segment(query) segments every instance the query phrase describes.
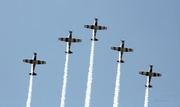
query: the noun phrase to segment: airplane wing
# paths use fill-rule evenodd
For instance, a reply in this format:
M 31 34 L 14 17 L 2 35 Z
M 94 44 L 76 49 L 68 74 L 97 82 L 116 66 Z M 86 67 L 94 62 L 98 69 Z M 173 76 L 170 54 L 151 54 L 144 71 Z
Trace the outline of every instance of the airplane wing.
M 58 38 L 58 40 L 68 42 L 69 38 Z
M 140 71 L 139 74 L 147 76 L 149 76 L 149 72 Z
M 158 77 L 162 76 L 162 74 L 153 72 L 152 75 L 154 77 Z
M 105 26 L 97 26 L 97 30 L 106 30 L 108 28 Z
M 24 59 L 23 62 L 33 64 L 34 60 L 30 59 Z M 38 64 L 46 64 L 46 61 L 36 60 L 35 63 Z
M 38 64 L 46 64 L 46 61 L 36 60 L 35 63 Z
M 96 29 L 99 30 L 106 30 L 108 28 L 105 26 L 97 26 Z M 84 25 L 85 28 L 94 29 L 96 27 L 93 25 Z
M 94 29 L 94 25 L 84 25 L 85 28 Z
M 23 59 L 23 62 L 32 64 L 33 62 L 33 60 L 31 59 Z
M 125 48 L 117 47 L 111 47 L 112 50 L 120 51 L 127 52 L 133 52 L 133 49 L 129 48 Z
M 73 38 L 72 37 L 71 42 L 82 42 L 82 40 L 80 39 Z
M 126 52 L 133 52 L 133 49 L 129 48 L 120 48 L 121 51 Z

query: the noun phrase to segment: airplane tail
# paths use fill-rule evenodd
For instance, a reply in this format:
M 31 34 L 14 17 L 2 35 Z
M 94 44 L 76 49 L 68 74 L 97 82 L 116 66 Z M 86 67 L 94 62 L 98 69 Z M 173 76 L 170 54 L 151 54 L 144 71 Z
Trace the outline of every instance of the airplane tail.
M 33 72 L 34 73 L 29 73 L 29 75 L 31 75 L 36 76 L 37 74 Z
M 150 85 L 145 85 L 145 87 L 152 88 L 152 85 L 148 84 Z
M 92 39 L 94 38 L 91 38 L 91 41 L 98 41 L 98 39 L 96 38 Z
M 69 52 L 65 51 L 65 53 L 70 54 L 74 53 L 71 51 L 67 51 Z
M 121 59 L 120 62 L 118 59 L 117 62 L 120 63 L 118 62 L 123 63 L 125 62 Z

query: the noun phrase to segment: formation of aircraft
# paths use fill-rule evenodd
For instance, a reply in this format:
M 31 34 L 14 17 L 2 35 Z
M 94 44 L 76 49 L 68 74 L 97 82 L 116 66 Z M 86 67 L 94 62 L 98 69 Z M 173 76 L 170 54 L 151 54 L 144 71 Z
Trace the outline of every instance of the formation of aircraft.
M 76 43 L 74 42 L 82 42 L 82 40 L 80 39 L 72 38 L 72 31 L 69 31 L 69 37 L 67 38 L 58 38 L 58 40 L 66 42 L 68 42 L 68 50 L 65 51 L 65 53 L 71 54 L 74 53 L 70 50 L 71 44 L 72 42 Z
M 36 63 L 37 64 L 46 64 L 46 61 L 37 60 L 37 53 L 35 51 L 34 54 L 33 59 L 23 59 L 23 62 L 32 64 L 33 68 L 33 71 L 28 74 L 31 75 L 36 76 L 37 75 L 34 70 L 35 70 Z
M 105 26 L 99 26 L 98 23 L 98 18 L 95 18 L 95 20 L 94 25 L 84 25 L 85 28 L 93 29 L 93 34 L 94 32 L 93 38 L 92 36 L 91 41 L 98 41 L 98 39 L 96 37 L 97 30 L 106 30 L 108 28 Z
M 133 49 L 129 48 L 125 48 L 124 46 L 124 42 L 125 42 L 123 39 L 120 47 L 111 47 L 112 50 L 120 51 L 121 53 L 120 59 L 118 60 L 117 61 L 117 62 L 124 63 L 124 61 L 122 59 L 123 53 L 126 52 L 133 52 Z
M 93 29 L 93 33 L 94 33 L 93 37 L 90 39 L 93 41 L 98 41 L 98 39 L 96 37 L 97 30 L 105 30 L 108 28 L 105 26 L 98 26 L 98 20 L 96 17 L 95 20 L 94 25 L 84 25 L 85 28 Z M 46 64 L 46 61 L 37 60 L 37 53 L 34 52 L 34 54 L 33 59 L 23 59 L 23 62 L 32 64 L 33 68 L 33 71 L 28 74 L 30 75 L 34 75 L 32 76 L 38 75 L 34 72 L 36 64 Z M 70 50 L 71 44 L 73 42 L 82 42 L 82 40 L 80 39 L 72 38 L 72 31 L 69 31 L 69 37 L 67 38 L 58 38 L 58 40 L 66 42 L 68 42 L 68 50 L 64 52 L 70 54 L 74 53 Z M 148 72 L 142 71 L 139 72 L 139 74 L 147 76 L 149 76 L 149 79 L 148 84 L 145 85 L 145 87 L 152 88 L 152 85 L 150 85 L 151 79 L 151 77 L 158 77 L 163 76 L 159 73 L 152 72 L 153 65 L 150 65 L 150 68 Z M 126 52 L 133 52 L 133 49 L 129 48 L 125 48 L 124 46 L 124 42 L 125 42 L 123 39 L 120 47 L 111 47 L 112 50 L 120 51 L 121 52 L 120 55 L 121 53 L 120 59 L 117 60 L 117 62 L 124 63 L 124 61 L 122 59 L 123 53 Z
M 145 87 L 147 87 L 152 88 L 152 85 L 150 85 L 151 79 L 151 77 L 158 77 L 162 76 L 162 74 L 153 72 L 152 68 L 153 70 L 153 65 L 150 65 L 150 68 L 148 72 L 142 71 L 139 72 L 139 74 L 147 76 L 149 76 L 149 79 L 148 84 L 145 85 Z

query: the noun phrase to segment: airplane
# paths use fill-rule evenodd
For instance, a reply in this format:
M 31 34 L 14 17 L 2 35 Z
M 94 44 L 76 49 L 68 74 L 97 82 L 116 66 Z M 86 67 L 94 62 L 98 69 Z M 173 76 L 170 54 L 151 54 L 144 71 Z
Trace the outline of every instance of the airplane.
M 23 59 L 23 62 L 32 64 L 33 67 L 33 71 L 28 74 L 31 75 L 35 76 L 38 75 L 34 72 L 36 64 L 46 64 L 46 61 L 37 60 L 37 53 L 35 51 L 34 54 L 33 59 Z
M 67 38 L 58 38 L 58 40 L 66 42 L 68 42 L 69 46 L 68 44 L 68 51 L 65 51 L 65 53 L 72 54 L 74 52 L 70 51 L 71 43 L 74 42 L 82 42 L 82 40 L 80 39 L 72 38 L 72 31 L 69 31 L 69 37 Z
M 112 50 L 120 51 L 121 53 L 120 59 L 118 60 L 117 61 L 117 62 L 124 63 L 124 61 L 122 59 L 123 53 L 126 52 L 133 52 L 133 49 L 129 48 L 125 48 L 124 46 L 124 42 L 126 41 L 122 40 L 120 41 L 122 41 L 121 46 L 122 47 L 111 47 Z
M 150 67 L 149 72 L 140 71 L 139 74 L 147 76 L 149 76 L 149 79 L 148 84 L 145 85 L 145 87 L 152 88 L 152 85 L 150 85 L 151 79 L 151 77 L 159 77 L 163 75 L 159 73 L 152 72 L 153 65 L 150 65 Z
M 93 40 L 94 41 L 98 41 L 97 37 L 96 39 L 96 34 L 97 30 L 107 30 L 107 27 L 105 26 L 98 26 L 98 18 L 95 18 L 95 20 L 94 25 L 84 25 L 85 28 L 93 29 L 94 34 L 92 38 L 91 37 L 91 42 Z

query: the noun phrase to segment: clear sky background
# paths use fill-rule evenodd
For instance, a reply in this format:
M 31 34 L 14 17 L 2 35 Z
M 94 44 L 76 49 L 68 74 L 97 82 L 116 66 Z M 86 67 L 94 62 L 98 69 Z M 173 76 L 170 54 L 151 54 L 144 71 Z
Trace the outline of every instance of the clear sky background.
M 99 41 L 95 42 L 95 50 L 91 102 L 91 107 L 112 107 L 113 103 L 115 83 L 117 67 L 118 52 L 110 50 L 110 46 L 119 46 L 123 38 L 125 41 L 125 47 L 134 48 L 134 53 L 125 53 L 123 57 L 125 63 L 121 65 L 121 74 L 119 100 L 119 107 L 143 107 L 144 103 L 146 77 L 138 74 L 140 70 L 148 71 L 150 63 L 154 65 L 153 70 L 156 72 L 162 73 L 162 77 L 152 78 L 151 84 L 153 88 L 149 90 L 149 107 L 179 107 L 180 97 L 180 73 L 179 69 L 180 63 L 180 36 L 180 0 L 143 0 L 97 1 L 98 0 L 85 1 L 65 0 L 67 1 L 57 0 L 1 0 L 0 3 L 0 59 L 0 87 L 0 107 L 25 107 L 28 94 L 30 65 L 22 62 L 25 57 L 31 59 L 35 50 L 38 54 L 36 58 L 47 61 L 47 65 L 37 65 L 35 70 L 37 75 L 33 80 L 33 87 L 31 107 L 60 107 L 61 92 L 63 81 L 66 43 L 58 41 L 58 37 L 68 37 L 68 30 L 73 30 L 73 37 L 82 39 L 82 43 L 73 43 L 71 49 L 74 53 L 69 56 L 69 63 L 67 85 L 65 107 L 83 107 L 84 103 L 88 72 L 91 42 L 92 31 L 84 28 L 84 24 L 93 24 L 96 16 L 99 20 L 99 25 L 104 25 L 109 28 L 105 31 L 98 31 L 97 34 Z

